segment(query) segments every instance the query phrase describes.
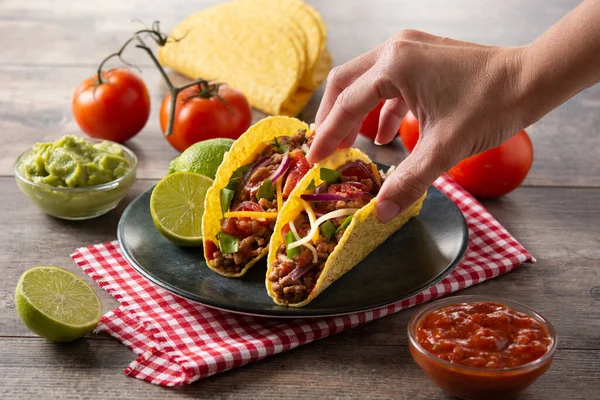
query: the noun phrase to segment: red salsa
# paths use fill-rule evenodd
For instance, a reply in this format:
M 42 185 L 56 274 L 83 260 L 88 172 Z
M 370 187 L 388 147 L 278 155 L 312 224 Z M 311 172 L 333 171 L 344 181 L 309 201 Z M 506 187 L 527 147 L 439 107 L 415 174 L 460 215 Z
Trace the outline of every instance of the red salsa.
M 417 341 L 426 351 L 442 359 L 455 364 L 478 368 L 491 369 L 511 368 L 529 363 L 542 357 L 551 346 L 552 340 L 545 326 L 535 318 L 501 304 L 490 302 L 476 302 L 453 304 L 433 311 L 423 317 L 417 327 Z

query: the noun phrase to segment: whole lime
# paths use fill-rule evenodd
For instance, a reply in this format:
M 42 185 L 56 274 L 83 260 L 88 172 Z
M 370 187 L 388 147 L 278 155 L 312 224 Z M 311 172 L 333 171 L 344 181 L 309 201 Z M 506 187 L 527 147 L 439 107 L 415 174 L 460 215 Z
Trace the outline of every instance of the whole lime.
M 187 149 L 178 157 L 171 161 L 169 168 L 169 174 L 176 172 L 192 172 L 214 179 L 218 168 L 223 160 L 225 153 L 230 149 L 234 142 L 232 139 L 218 138 L 199 142 L 191 146 Z

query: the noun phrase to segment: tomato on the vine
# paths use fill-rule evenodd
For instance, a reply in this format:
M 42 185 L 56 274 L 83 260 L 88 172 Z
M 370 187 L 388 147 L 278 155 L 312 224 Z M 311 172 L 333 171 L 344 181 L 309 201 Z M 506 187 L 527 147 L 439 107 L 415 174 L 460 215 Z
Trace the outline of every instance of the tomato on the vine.
M 448 171 L 449 175 L 460 185 L 474 196 L 482 198 L 489 198 L 501 196 L 514 190 L 524 181 L 533 163 L 533 145 L 526 131 L 522 130 L 515 135 L 497 147 L 472 156 L 461 161 Z M 410 111 L 403 119 L 401 127 L 401 138 L 407 150 L 412 151 L 418 141 L 419 133 L 419 123 Z
M 119 142 L 127 141 L 143 129 L 148 119 L 150 112 L 150 97 L 146 86 L 141 78 L 136 74 L 125 68 L 115 68 L 101 73 L 101 83 L 96 75 L 85 80 L 76 88 L 72 101 L 72 111 L 75 119 L 81 129 L 91 137 Z
M 242 93 L 228 86 L 221 84 L 208 84 L 208 82 L 203 82 L 185 89 L 178 93 L 174 116 L 172 134 L 166 137 L 170 144 L 179 151 L 183 151 L 197 142 L 214 138 L 227 138 L 236 139 L 249 128 L 252 120 L 251 110 L 248 101 Z M 171 96 L 169 92 L 163 100 L 160 111 L 160 123 L 162 131 L 166 133 L 171 112 Z

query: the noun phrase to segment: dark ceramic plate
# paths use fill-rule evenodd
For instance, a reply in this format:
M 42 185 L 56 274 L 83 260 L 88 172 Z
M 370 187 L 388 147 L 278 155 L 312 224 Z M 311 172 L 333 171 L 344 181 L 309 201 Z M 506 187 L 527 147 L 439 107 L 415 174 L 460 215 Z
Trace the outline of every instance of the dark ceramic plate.
M 179 248 L 166 239 L 155 229 L 149 210 L 149 202 L 152 188 L 143 193 L 130 204 L 123 214 L 118 227 L 118 239 L 124 255 L 133 268 L 152 282 L 181 297 L 212 307 L 238 313 L 275 317 L 310 317 L 340 315 L 377 308 L 408 298 L 437 283 L 454 269 L 462 257 L 466 248 L 468 235 L 465 220 L 455 204 L 435 188 L 431 186 L 419 217 L 413 218 L 352 270 L 335 282 L 307 306 L 300 308 L 289 308 L 276 305 L 268 295 L 265 288 L 266 258 L 259 262 L 244 276 L 238 279 L 225 278 L 210 270 L 205 264 L 202 248 Z

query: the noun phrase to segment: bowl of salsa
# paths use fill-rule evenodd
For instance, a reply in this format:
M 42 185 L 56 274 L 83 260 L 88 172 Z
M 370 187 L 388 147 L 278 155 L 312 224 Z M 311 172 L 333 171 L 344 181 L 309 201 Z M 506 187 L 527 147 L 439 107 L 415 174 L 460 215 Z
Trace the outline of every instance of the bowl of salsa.
M 409 347 L 412 357 L 436 385 L 449 394 L 458 398 L 474 400 L 484 399 L 488 400 L 509 399 L 523 391 L 548 370 L 552 362 L 557 342 L 555 329 L 547 319 L 529 307 L 507 299 L 485 296 L 470 295 L 466 296 L 456 296 L 435 301 L 419 309 L 412 317 L 408 325 Z

